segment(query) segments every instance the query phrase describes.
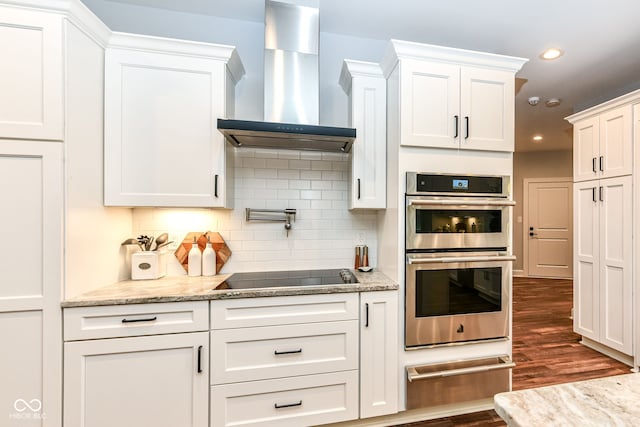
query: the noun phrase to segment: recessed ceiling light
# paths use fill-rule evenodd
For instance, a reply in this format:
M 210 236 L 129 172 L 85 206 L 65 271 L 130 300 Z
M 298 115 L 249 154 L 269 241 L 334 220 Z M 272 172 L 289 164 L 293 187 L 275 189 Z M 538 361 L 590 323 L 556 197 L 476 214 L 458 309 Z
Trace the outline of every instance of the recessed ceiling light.
M 541 58 L 547 60 L 552 60 L 557 58 L 563 55 L 563 51 L 557 48 L 550 48 L 546 50 L 541 54 Z
M 541 135 L 537 135 L 533 136 L 533 142 L 538 142 L 542 141 L 543 137 Z
M 545 103 L 546 106 L 549 107 L 553 107 L 558 106 L 561 102 L 561 100 L 557 98 L 549 98 Z

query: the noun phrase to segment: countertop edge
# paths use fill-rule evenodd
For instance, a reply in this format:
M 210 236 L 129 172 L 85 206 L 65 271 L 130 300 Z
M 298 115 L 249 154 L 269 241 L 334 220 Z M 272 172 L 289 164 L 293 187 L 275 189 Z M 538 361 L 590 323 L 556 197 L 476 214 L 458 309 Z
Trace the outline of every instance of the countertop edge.
M 354 293 L 398 290 L 399 286 L 382 273 L 364 273 L 356 272 L 359 283 L 309 286 L 296 286 L 244 289 L 228 289 L 214 290 L 216 286 L 226 279 L 230 275 L 221 275 L 210 278 L 188 278 L 180 276 L 146 281 L 123 281 L 62 301 L 60 307 L 65 308 L 116 305 L 200 301 L 266 297 L 311 295 L 341 293 Z

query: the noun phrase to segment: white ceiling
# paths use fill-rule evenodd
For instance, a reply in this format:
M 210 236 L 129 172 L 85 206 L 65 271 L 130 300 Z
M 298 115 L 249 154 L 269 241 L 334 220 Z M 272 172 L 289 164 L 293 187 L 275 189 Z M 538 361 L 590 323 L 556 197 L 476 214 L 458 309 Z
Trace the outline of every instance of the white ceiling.
M 334 33 L 381 40 L 393 38 L 529 58 L 530 60 L 517 75 L 520 89 L 516 97 L 516 151 L 571 149 L 571 126 L 563 119 L 574 111 L 640 87 L 640 0 L 482 0 L 319 0 L 322 32 Z M 114 0 L 124 3 L 259 22 L 264 20 L 264 0 Z M 552 46 L 562 48 L 566 54 L 554 61 L 544 61 L 538 57 L 544 49 Z M 553 108 L 544 107 L 544 101 L 551 97 L 561 98 L 561 105 Z M 527 98 L 538 95 L 542 101 L 535 107 L 528 105 Z M 534 134 L 541 134 L 545 139 L 540 143 L 535 144 L 530 141 Z

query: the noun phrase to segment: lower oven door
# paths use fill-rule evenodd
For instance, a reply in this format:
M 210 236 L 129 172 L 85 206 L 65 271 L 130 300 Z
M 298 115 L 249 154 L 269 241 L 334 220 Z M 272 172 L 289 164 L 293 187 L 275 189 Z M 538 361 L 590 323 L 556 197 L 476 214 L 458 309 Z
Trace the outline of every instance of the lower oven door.
M 406 275 L 405 344 L 406 348 L 438 344 L 461 342 L 506 337 L 508 333 L 509 306 L 512 268 L 511 263 L 516 258 L 503 252 L 477 252 L 475 253 L 417 253 L 407 254 Z

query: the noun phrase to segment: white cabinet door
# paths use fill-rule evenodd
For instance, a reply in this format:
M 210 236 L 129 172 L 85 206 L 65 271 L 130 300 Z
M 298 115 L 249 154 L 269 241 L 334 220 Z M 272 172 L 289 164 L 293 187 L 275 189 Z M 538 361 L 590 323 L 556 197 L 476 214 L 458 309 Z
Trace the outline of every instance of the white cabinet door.
M 602 194 L 600 210 L 600 279 L 599 283 L 600 321 L 600 337 L 599 342 L 625 354 L 631 355 L 633 350 L 632 341 L 633 318 L 632 313 L 632 267 L 631 263 L 632 255 L 632 213 L 633 209 L 632 192 L 632 176 L 600 180 Z
M 573 159 L 574 181 L 578 182 L 580 181 L 597 179 L 599 171 L 599 165 L 600 121 L 598 116 L 583 120 L 574 124 L 573 137 Z
M 461 71 L 460 134 L 460 147 L 464 149 L 501 151 L 514 152 L 514 138 L 515 90 L 514 75 L 510 72 L 469 67 L 462 67 Z
M 600 318 L 599 314 L 600 298 L 599 292 L 600 262 L 599 235 L 600 231 L 599 218 L 599 181 L 578 182 L 574 184 L 574 289 L 573 296 L 574 316 L 573 320 L 575 332 L 593 340 L 598 340 L 599 336 Z
M 28 139 L 63 140 L 63 109 L 62 18 L 58 14 L 44 13 L 0 6 L 0 84 L 0 137 Z
M 226 146 L 222 135 L 217 129 L 216 118 L 225 116 L 225 83 L 227 79 L 225 62 L 211 59 L 123 49 L 108 48 L 105 57 L 105 205 L 138 206 L 191 206 L 226 207 L 225 158 Z
M 0 198 L 2 205 L 0 212 L 0 256 L 2 268 L 0 291 L 0 340 L 2 347 L 0 354 L 0 407 L 4 408 L 0 424 L 14 426 L 22 425 L 59 426 L 61 421 L 61 374 L 62 358 L 60 301 L 62 284 L 63 198 L 63 176 L 62 143 L 15 141 L 1 141 L 0 146 Z
M 441 63 L 434 63 L 412 60 L 402 60 L 400 64 L 400 122 L 401 134 L 400 145 L 412 146 L 447 148 L 455 148 L 459 147 L 460 109 L 460 66 Z
M 608 178 L 632 174 L 633 119 L 632 106 L 626 105 L 605 112 L 601 114 L 574 123 L 574 181 L 581 181 L 599 178 Z
M 398 297 L 396 291 L 382 291 L 360 293 L 361 303 L 360 373 L 361 406 L 359 411 L 362 418 L 398 413 L 398 354 L 399 350 L 397 314 L 398 306 Z
M 351 156 L 351 173 L 349 185 L 349 209 L 386 209 L 386 143 L 387 139 L 386 130 L 386 81 L 379 65 L 365 62 L 345 60 L 341 77 L 341 83 L 349 96 L 351 120 L 350 125 L 356 129 L 356 139 L 352 147 Z
M 64 427 L 138 427 L 143 426 L 166 427 L 207 427 L 208 420 L 208 332 L 191 333 L 69 342 L 65 342 L 64 375 Z
M 632 146 L 633 142 L 632 109 L 632 105 L 626 105 L 601 114 L 600 119 L 600 149 L 598 162 L 598 166 L 602 178 L 605 178 L 628 175 L 632 173 Z

